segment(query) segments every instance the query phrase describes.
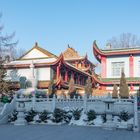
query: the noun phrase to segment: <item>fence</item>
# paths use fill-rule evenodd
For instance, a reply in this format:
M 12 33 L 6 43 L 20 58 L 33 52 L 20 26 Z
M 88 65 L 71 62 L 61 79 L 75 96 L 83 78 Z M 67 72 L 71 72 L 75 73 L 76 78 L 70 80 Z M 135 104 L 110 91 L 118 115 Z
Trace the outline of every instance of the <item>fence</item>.
M 71 109 L 78 108 L 82 108 L 86 111 L 90 110 L 90 109 L 94 110 L 97 114 L 101 114 L 105 113 L 106 109 L 105 100 L 108 98 L 106 97 L 98 97 L 94 96 L 87 98 L 84 96 L 81 98 L 72 98 L 74 99 L 66 98 L 62 97 L 58 98 L 54 96 L 53 98 L 37 98 L 34 96 L 31 98 L 27 98 L 28 102 L 25 103 L 26 112 L 27 111 L 31 110 L 31 108 L 32 108 L 36 110 L 36 111 L 41 112 L 45 110 L 47 110 L 51 112 L 56 108 L 62 108 L 60 109 L 67 108 Z M 111 99 L 112 102 L 113 100 L 113 113 L 117 115 L 118 114 L 123 110 L 128 111 L 129 114 L 134 114 L 134 99 Z

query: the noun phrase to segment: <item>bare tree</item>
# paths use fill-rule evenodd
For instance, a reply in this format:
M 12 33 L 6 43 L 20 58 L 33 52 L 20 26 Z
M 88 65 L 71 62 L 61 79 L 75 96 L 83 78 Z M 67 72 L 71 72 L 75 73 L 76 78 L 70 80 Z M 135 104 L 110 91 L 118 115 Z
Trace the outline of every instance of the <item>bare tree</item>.
M 140 38 L 139 38 L 135 35 L 131 33 L 123 33 L 118 37 L 113 37 L 107 41 L 107 44 L 110 44 L 112 48 L 127 48 L 136 47 L 140 46 Z
M 15 50 L 16 44 L 17 46 L 18 41 L 13 41 L 15 42 L 12 41 L 15 35 L 15 32 L 14 32 L 9 35 L 5 34 L 4 36 L 3 31 L 4 27 L 0 22 L 0 57 L 2 57 L 2 58 L 8 55 L 9 57 L 10 55 L 10 58 L 14 59 Z M 0 14 L 0 21 L 1 23 L 2 14 Z
M 26 53 L 26 49 L 22 48 L 17 48 L 15 53 L 15 57 L 16 59 L 19 58 Z

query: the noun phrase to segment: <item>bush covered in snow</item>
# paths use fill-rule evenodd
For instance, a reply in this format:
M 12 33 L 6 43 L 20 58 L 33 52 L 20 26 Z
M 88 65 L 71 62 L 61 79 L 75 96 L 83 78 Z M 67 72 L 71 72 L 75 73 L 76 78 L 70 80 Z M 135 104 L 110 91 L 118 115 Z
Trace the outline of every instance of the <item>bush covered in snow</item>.
M 56 108 L 55 109 L 53 113 L 53 117 L 52 121 L 56 123 L 59 123 L 63 121 L 64 115 L 64 111 L 62 109 Z
M 94 110 L 89 110 L 87 113 L 87 121 L 94 121 L 92 120 L 96 119 L 96 114 Z
M 104 124 L 106 121 L 106 114 L 102 114 L 102 119 Z
M 72 114 L 71 111 L 67 111 L 63 110 L 63 119 L 65 123 L 69 123 L 72 118 Z
M 39 119 L 43 122 L 47 122 L 47 121 L 50 117 L 50 112 L 49 112 L 45 110 L 39 114 Z
M 32 122 L 34 117 L 37 115 L 37 112 L 32 109 L 29 111 L 28 111 L 25 117 L 26 121 L 28 122 Z
M 130 117 L 127 111 L 121 111 L 119 116 L 121 120 L 126 121 L 130 118 Z
M 79 108 L 72 110 L 72 113 L 74 120 L 79 120 L 81 116 L 81 113 L 83 109 L 77 109 Z
M 12 114 L 8 117 L 8 122 L 12 122 L 16 121 L 18 112 L 15 110 L 14 110 Z

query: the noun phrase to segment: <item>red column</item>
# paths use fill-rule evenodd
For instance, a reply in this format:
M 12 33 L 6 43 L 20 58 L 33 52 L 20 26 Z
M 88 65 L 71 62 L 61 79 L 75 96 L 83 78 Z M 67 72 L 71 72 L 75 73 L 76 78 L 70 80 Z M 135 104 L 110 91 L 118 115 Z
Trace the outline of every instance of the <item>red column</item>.
M 129 76 L 132 77 L 134 76 L 134 60 L 133 55 L 130 55 L 129 58 Z
M 56 72 L 56 79 L 58 80 L 60 76 L 60 63 L 57 67 Z
M 74 72 L 71 72 L 71 76 L 74 80 Z
M 134 91 L 134 87 L 131 83 L 130 87 L 131 91 Z
M 82 85 L 84 85 L 84 76 L 82 79 Z
M 80 86 L 80 76 L 78 74 L 78 83 Z
M 65 80 L 67 83 L 68 79 L 68 71 L 66 69 L 65 74 Z
M 106 57 L 102 56 L 101 59 L 101 76 L 102 78 L 106 78 Z

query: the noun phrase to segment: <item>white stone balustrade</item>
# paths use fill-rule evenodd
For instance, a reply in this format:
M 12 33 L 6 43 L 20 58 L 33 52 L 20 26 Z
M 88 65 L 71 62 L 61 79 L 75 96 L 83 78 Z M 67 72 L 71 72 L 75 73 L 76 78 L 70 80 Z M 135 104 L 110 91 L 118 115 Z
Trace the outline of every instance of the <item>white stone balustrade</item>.
M 47 110 L 53 112 L 54 109 L 57 108 L 62 108 L 69 107 L 70 109 L 77 108 L 83 108 L 85 112 L 91 109 L 94 110 L 97 114 L 101 114 L 105 112 L 105 106 L 104 99 L 105 101 L 106 97 L 95 96 L 91 96 L 88 98 L 85 96 L 84 96 L 81 98 L 77 97 L 79 98 L 74 97 L 73 99 L 61 97 L 58 98 L 54 96 L 53 98 L 37 98 L 34 96 L 28 101 L 30 102 L 26 102 L 25 105 L 26 110 L 28 111 L 32 108 L 40 112 L 44 110 Z M 117 115 L 118 114 L 123 110 L 128 111 L 129 114 L 134 114 L 134 99 L 110 99 L 114 101 L 114 111 L 113 113 Z

